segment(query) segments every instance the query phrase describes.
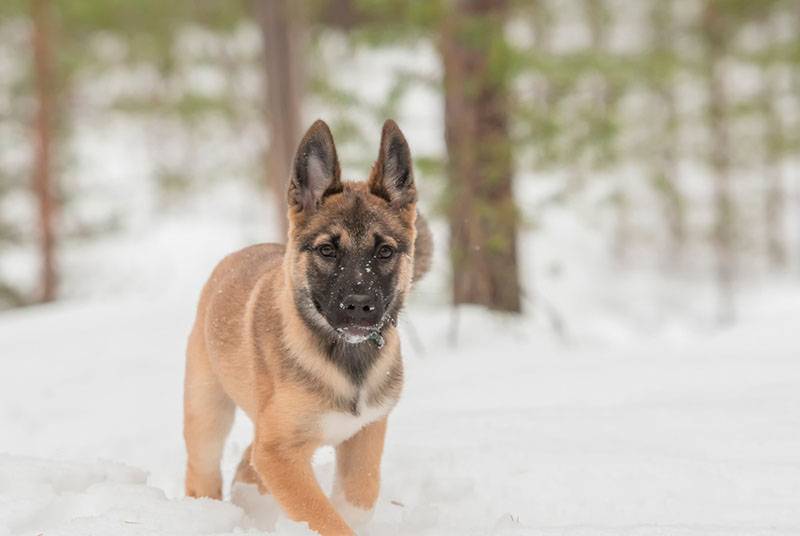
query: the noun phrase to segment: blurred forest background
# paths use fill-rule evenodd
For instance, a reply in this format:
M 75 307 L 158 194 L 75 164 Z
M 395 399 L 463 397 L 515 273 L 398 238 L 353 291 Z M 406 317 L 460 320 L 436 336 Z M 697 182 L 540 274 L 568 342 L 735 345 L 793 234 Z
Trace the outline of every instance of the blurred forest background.
M 182 213 L 191 227 L 196 215 L 225 206 L 224 217 L 256 228 L 241 241 L 279 240 L 284 230 L 285 187 L 293 151 L 305 128 L 318 116 L 330 123 L 350 176 L 363 179 L 376 154 L 380 122 L 394 116 L 406 132 L 414 154 L 423 205 L 439 237 L 441 276 L 428 291 L 439 303 L 474 304 L 498 311 L 540 313 L 558 328 L 564 304 L 552 299 L 549 286 L 566 270 L 593 270 L 579 251 L 589 247 L 617 279 L 637 278 L 670 294 L 677 284 L 709 292 L 708 316 L 721 323 L 735 320 L 737 289 L 800 278 L 800 3 L 794 0 L 340 0 L 297 2 L 286 0 L 136 0 L 3 0 L 0 4 L 0 309 L 116 292 L 112 271 L 124 285 L 131 270 L 156 263 L 164 248 L 147 250 L 126 239 Z M 569 252 L 556 260 L 539 258 L 537 235 L 550 227 L 555 246 Z M 559 239 L 568 219 L 591 231 L 588 242 Z M 160 235 L 162 241 L 203 241 L 205 229 L 199 222 L 194 234 Z M 688 305 L 677 304 L 671 313 L 683 314 Z

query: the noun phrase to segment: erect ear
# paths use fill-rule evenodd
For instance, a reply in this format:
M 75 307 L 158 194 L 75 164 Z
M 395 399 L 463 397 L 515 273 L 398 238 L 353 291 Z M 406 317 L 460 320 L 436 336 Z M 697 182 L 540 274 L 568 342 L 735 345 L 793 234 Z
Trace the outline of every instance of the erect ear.
M 343 191 L 340 176 L 340 168 L 333 138 L 328 126 L 323 120 L 317 120 L 308 130 L 299 144 L 294 161 L 291 178 L 288 190 L 288 204 L 298 212 L 305 211 L 310 213 L 316 210 L 325 196 Z
M 410 150 L 407 142 L 402 132 L 393 120 L 387 119 L 383 126 L 379 155 L 369 180 L 369 188 L 371 193 L 387 200 L 392 206 L 401 207 L 416 201 L 416 190 L 414 182 Z

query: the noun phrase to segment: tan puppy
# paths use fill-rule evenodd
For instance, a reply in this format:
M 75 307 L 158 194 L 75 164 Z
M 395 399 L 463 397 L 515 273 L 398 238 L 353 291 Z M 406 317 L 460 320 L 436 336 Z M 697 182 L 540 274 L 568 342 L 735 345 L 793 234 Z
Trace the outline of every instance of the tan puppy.
M 262 493 L 271 493 L 291 519 L 308 522 L 311 528 L 323 534 L 353 534 L 348 522 L 368 517 L 378 497 L 381 459 L 388 415 L 401 393 L 403 370 L 396 321 L 412 282 L 428 270 L 432 247 L 429 230 L 416 211 L 416 193 L 409 147 L 397 125 L 389 119 L 383 127 L 379 156 L 366 183 L 342 182 L 335 146 L 328 125 L 318 120 L 299 144 L 288 192 L 289 226 L 287 245 L 265 244 L 248 247 L 221 260 L 204 287 L 188 344 L 184 399 L 184 434 L 188 456 L 186 487 L 187 496 L 222 498 L 220 459 L 238 405 L 254 422 L 255 436 L 238 467 L 236 480 L 257 484 Z M 336 446 L 336 475 L 332 499 L 327 498 L 315 479 L 310 461 L 315 449 L 325 444 Z

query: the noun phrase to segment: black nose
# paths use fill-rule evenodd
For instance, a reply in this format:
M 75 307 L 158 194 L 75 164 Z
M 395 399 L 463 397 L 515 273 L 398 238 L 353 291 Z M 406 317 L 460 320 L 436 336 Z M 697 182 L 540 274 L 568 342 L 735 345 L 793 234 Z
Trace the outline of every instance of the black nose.
M 376 324 L 379 320 L 382 313 L 378 309 L 378 300 L 373 296 L 361 294 L 351 294 L 344 298 L 341 305 L 344 315 L 349 322 Z

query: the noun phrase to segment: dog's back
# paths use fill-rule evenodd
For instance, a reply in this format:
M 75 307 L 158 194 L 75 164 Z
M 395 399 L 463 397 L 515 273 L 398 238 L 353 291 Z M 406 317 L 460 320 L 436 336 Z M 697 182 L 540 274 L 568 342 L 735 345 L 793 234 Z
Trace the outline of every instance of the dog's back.
M 258 323 L 259 331 L 274 329 L 280 325 L 275 299 L 275 290 L 283 281 L 282 263 L 285 246 L 277 244 L 258 244 L 240 250 L 225 257 L 214 269 L 202 292 L 193 329 L 190 338 L 188 356 L 189 360 L 203 361 L 221 384 L 228 396 L 252 418 L 255 403 L 251 394 L 256 380 L 254 376 L 254 322 Z M 269 387 L 262 382 L 259 388 L 263 390 Z

